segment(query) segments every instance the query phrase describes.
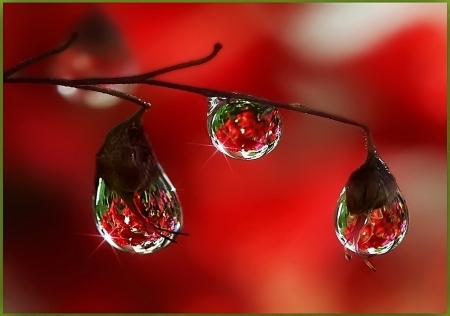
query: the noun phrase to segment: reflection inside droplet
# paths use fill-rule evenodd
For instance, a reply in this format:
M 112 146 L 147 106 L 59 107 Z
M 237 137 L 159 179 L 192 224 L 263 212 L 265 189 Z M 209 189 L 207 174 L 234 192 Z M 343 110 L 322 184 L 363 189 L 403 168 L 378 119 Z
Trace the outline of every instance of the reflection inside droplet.
M 160 174 L 149 186 L 140 193 L 134 193 L 133 205 L 129 205 L 116 193 L 110 190 L 102 178 L 96 180 L 97 184 L 94 205 L 94 212 L 96 224 L 100 233 L 110 245 L 122 251 L 139 254 L 148 254 L 164 248 L 171 244 L 176 238 L 182 226 L 182 210 L 175 189 L 167 177 L 159 166 Z
M 393 250 L 401 243 L 406 234 L 409 222 L 408 210 L 405 202 L 399 190 L 397 190 L 397 195 L 391 202 L 375 210 L 371 210 L 366 214 L 355 215 L 350 213 L 347 208 L 346 201 L 345 187 L 339 198 L 335 216 L 335 224 L 336 234 L 340 242 L 347 249 L 358 254 L 366 257 L 376 255 L 384 254 Z
M 228 100 L 223 98 L 211 97 L 206 100 L 208 100 L 207 126 L 209 135 L 214 146 L 221 152 L 232 158 L 248 160 L 259 158 L 269 153 L 275 148 L 279 141 L 281 136 L 282 122 L 280 113 L 276 108 L 257 103 L 239 99 L 234 99 Z

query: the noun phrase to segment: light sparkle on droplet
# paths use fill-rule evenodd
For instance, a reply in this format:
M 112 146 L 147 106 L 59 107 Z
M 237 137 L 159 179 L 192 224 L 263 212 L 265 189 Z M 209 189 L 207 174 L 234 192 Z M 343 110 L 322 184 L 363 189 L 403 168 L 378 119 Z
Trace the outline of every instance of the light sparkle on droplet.
M 125 204 L 121 210 L 119 211 L 117 206 L 125 203 L 122 199 L 109 189 L 102 178 L 97 179 L 98 184 L 96 189 L 94 211 L 97 227 L 101 235 L 109 244 L 118 249 L 127 252 L 139 254 L 148 254 L 164 248 L 171 244 L 177 237 L 176 233 L 180 231 L 182 223 L 182 213 L 180 204 L 174 188 L 161 169 L 160 175 L 140 194 L 135 194 L 133 202 L 136 207 L 139 214 L 135 214 L 129 206 Z

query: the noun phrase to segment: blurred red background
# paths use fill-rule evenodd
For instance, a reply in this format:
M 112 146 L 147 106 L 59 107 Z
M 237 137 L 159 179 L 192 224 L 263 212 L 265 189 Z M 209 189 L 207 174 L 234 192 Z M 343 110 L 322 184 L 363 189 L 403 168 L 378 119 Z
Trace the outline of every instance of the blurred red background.
M 447 171 L 446 142 L 447 63 L 446 4 L 79 4 L 5 4 L 4 9 L 4 69 L 63 43 L 93 10 L 110 22 L 111 42 L 78 46 L 23 71 L 22 76 L 105 76 L 141 73 L 207 55 L 218 41 L 224 45 L 218 56 L 204 65 L 164 75 L 159 79 L 203 87 L 246 93 L 281 102 L 298 102 L 369 125 L 379 153 L 393 172 L 408 204 L 411 222 L 405 241 L 393 252 L 370 260 L 379 272 L 373 273 L 358 256 L 346 262 L 342 247 L 334 233 L 333 219 L 336 201 L 350 173 L 363 163 L 365 156 L 363 133 L 359 129 L 334 122 L 283 110 L 284 128 L 279 146 L 267 156 L 255 161 L 235 161 L 213 152 L 206 128 L 206 101 L 202 96 L 156 87 L 138 86 L 133 93 L 154 105 L 145 118 L 145 126 L 159 161 L 178 190 L 184 213 L 184 230 L 191 235 L 160 252 L 142 257 L 115 251 L 99 238 L 92 215 L 94 160 L 108 130 L 136 111 L 137 105 L 123 101 L 111 106 L 69 101 L 52 86 L 4 84 L 4 169 L 3 252 L 4 313 L 142 312 L 187 313 L 215 312 L 275 313 L 445 313 L 447 306 Z M 87 66 L 75 69 L 73 59 L 87 51 L 95 56 Z

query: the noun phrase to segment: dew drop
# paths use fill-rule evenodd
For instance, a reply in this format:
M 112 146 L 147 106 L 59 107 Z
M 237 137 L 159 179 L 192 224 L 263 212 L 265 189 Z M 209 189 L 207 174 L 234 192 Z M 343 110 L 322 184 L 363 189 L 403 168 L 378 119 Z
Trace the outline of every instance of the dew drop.
M 115 127 L 110 131 L 96 157 L 96 173 L 93 200 L 95 223 L 100 233 L 109 244 L 118 249 L 127 252 L 141 254 L 148 254 L 164 248 L 174 242 L 177 236 L 186 234 L 181 232 L 182 220 L 181 206 L 175 190 L 156 158 L 143 127 L 142 117 L 146 109 L 142 107 L 138 112 Z
M 377 209 L 373 210 L 367 214 L 355 215 L 351 214 L 347 209 L 346 200 L 345 187 L 339 198 L 336 211 L 335 222 L 336 233 L 339 240 L 347 249 L 358 254 L 368 256 L 384 254 L 396 248 L 401 242 L 405 236 L 408 226 L 408 209 L 399 190 L 392 202 Z
M 338 239 L 344 247 L 347 259 L 349 259 L 348 250 L 361 256 L 372 270 L 376 271 L 367 259 L 373 256 L 385 254 L 393 250 L 401 243 L 405 236 L 409 225 L 409 212 L 405 201 L 393 177 L 390 173 L 385 163 L 375 154 L 369 154 L 365 163 L 351 175 L 346 185 L 339 196 L 335 213 L 335 231 Z
M 110 245 L 122 251 L 139 254 L 148 254 L 164 248 L 171 244 L 176 238 L 182 224 L 182 210 L 175 189 L 160 167 L 159 168 L 160 174 L 140 193 L 135 192 L 131 200 L 127 203 L 123 198 L 108 187 L 102 177 L 97 179 L 96 195 L 94 203 L 94 212 L 96 225 L 100 233 Z
M 257 159 L 271 152 L 276 146 L 280 140 L 282 128 L 282 121 L 281 116 L 277 108 L 250 101 L 239 99 L 228 99 L 216 97 L 207 98 L 209 104 L 207 116 L 207 128 L 213 144 L 219 151 L 232 158 L 247 160 Z

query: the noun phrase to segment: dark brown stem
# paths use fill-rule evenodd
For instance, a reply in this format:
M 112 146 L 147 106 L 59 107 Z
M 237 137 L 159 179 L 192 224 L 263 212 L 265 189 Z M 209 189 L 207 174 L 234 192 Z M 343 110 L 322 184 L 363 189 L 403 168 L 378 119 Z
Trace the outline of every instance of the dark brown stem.
M 80 85 L 89 86 L 103 84 L 136 84 L 141 83 L 146 79 L 177 70 L 200 65 L 206 63 L 216 56 L 223 46 L 219 42 L 214 45 L 213 51 L 208 56 L 195 60 L 185 62 L 138 75 L 131 76 L 104 78 L 95 78 L 73 79 L 65 81 L 68 84 L 62 84 L 63 79 L 57 79 L 61 80 L 59 85 L 68 85 L 66 86 Z M 23 83 L 22 79 L 28 79 L 27 83 L 45 83 L 43 82 L 31 82 L 29 78 L 23 78 L 19 77 L 13 78 L 8 78 L 13 74 L 22 69 L 36 62 L 45 58 L 59 53 L 67 49 L 77 39 L 77 35 L 75 32 L 69 40 L 62 46 L 25 61 L 4 73 L 4 82 L 13 83 Z M 33 78 L 37 80 L 41 78 Z
M 334 121 L 361 128 L 365 133 L 368 153 L 374 154 L 376 151 L 371 135 L 370 131 L 366 125 L 335 115 L 324 112 L 311 109 L 303 105 L 296 103 L 290 104 L 286 104 L 272 101 L 242 93 L 230 92 L 178 84 L 174 83 L 151 79 L 146 79 L 140 82 L 136 82 L 136 84 L 145 84 L 189 92 L 202 95 L 208 97 L 216 97 L 242 99 L 254 102 L 265 104 L 271 106 L 299 112 L 315 116 L 329 119 Z M 15 78 L 6 78 L 3 83 L 25 83 L 44 84 L 68 86 L 77 88 L 88 87 L 93 90 L 94 85 L 79 85 L 80 80 L 40 78 L 32 78 L 19 77 Z M 129 95 L 120 92 L 121 95 L 114 95 L 135 103 L 141 106 L 145 106 L 140 102 L 146 102 Z M 126 84 L 128 80 L 120 80 L 123 78 L 116 78 L 116 80 L 109 84 Z M 107 88 L 99 88 L 93 91 L 103 92 L 99 90 Z M 98 79 L 102 84 L 107 82 L 104 80 Z M 112 94 L 106 91 L 103 93 Z M 109 89 L 118 93 L 118 91 Z M 135 99 L 140 100 L 137 103 Z
M 29 59 L 4 72 L 4 79 L 11 76 L 11 75 L 28 66 L 39 61 L 52 55 L 55 55 L 67 49 L 78 37 L 77 33 L 73 33 L 70 39 L 65 43 L 61 46 L 39 55 Z
M 42 78 L 10 77 L 10 76 L 20 70 L 44 58 L 61 52 L 68 48 L 77 38 L 76 34 L 73 34 L 70 40 L 60 47 L 35 57 L 18 65 L 4 73 L 4 83 L 23 83 L 44 84 L 65 86 L 95 91 L 115 96 L 129 101 L 143 107 L 149 107 L 150 104 L 134 96 L 112 89 L 96 86 L 99 85 L 108 84 L 112 85 L 119 84 L 145 84 L 163 87 L 199 94 L 208 97 L 216 97 L 242 99 L 271 106 L 299 112 L 328 119 L 349 125 L 356 126 L 364 130 L 367 144 L 368 155 L 377 153 L 368 127 L 362 124 L 342 117 L 311 109 L 303 105 L 297 103 L 287 104 L 275 102 L 245 94 L 184 85 L 152 79 L 155 76 L 181 69 L 203 64 L 215 57 L 222 47 L 221 43 L 216 43 L 212 53 L 205 57 L 195 60 L 178 64 L 135 76 L 131 76 L 108 78 L 65 79 Z
M 66 85 L 69 87 L 86 90 L 95 91 L 101 93 L 106 94 L 120 98 L 134 103 L 145 108 L 150 108 L 151 104 L 134 96 L 114 89 L 92 85 Z
M 371 135 L 370 131 L 366 125 L 335 115 L 311 109 L 303 105 L 297 103 L 287 104 L 271 101 L 246 94 L 222 91 L 212 89 L 202 88 L 166 82 L 152 79 L 148 79 L 144 81 L 147 84 L 163 87 L 199 94 L 209 97 L 216 97 L 242 99 L 255 102 L 260 103 L 279 108 L 282 108 L 328 119 L 349 125 L 356 126 L 362 129 L 365 133 L 368 153 L 374 154 L 376 151 Z
M 201 58 L 197 60 L 181 63 L 176 65 L 167 67 L 138 76 L 133 77 L 129 77 L 129 78 L 133 78 L 139 81 L 154 77 L 162 74 L 186 68 L 203 64 L 209 61 L 216 56 L 218 52 L 222 49 L 222 44 L 218 43 L 217 42 L 214 46 L 213 52 L 209 55 L 203 58 Z

